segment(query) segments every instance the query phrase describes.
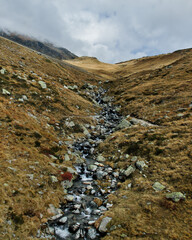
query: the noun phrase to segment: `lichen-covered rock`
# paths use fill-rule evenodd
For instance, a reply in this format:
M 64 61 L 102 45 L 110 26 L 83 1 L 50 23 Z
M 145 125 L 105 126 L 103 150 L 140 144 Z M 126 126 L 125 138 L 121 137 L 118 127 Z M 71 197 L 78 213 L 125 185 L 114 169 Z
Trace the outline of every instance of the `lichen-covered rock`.
M 119 130 L 126 128 L 131 127 L 132 124 L 128 121 L 125 119 L 123 119 L 116 127 L 116 128 L 114 129 Z
M 105 160 L 105 159 L 101 154 L 99 155 L 98 156 L 96 160 L 99 162 L 104 162 Z
M 40 81 L 38 82 L 42 89 L 46 89 L 47 87 L 46 83 L 44 81 Z
M 143 171 L 146 166 L 147 168 L 147 166 L 144 161 L 137 161 L 135 164 L 136 168 L 137 168 L 141 171 Z
M 2 94 L 5 95 L 10 95 L 10 92 L 5 89 L 2 89 Z
M 123 172 L 126 177 L 130 176 L 135 170 L 136 169 L 132 166 L 130 166 Z
M 166 194 L 166 198 L 169 199 L 170 199 L 175 202 L 179 202 L 181 200 L 185 200 L 185 198 L 184 194 L 183 194 L 180 192 L 172 192 L 174 193 L 170 193 Z
M 155 191 L 161 191 L 165 189 L 165 186 L 158 182 L 155 182 L 152 187 Z

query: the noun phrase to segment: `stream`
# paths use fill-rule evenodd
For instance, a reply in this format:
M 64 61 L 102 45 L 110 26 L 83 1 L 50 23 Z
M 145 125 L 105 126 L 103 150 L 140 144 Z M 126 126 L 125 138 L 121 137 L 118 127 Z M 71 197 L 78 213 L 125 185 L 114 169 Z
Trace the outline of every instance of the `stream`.
M 64 213 L 64 215 L 49 222 L 50 227 L 54 228 L 54 235 L 57 240 L 64 240 L 84 239 L 86 240 L 93 239 L 97 240 L 106 235 L 105 226 L 100 226 L 97 230 L 94 226 L 95 221 L 106 211 L 113 205 L 107 201 L 108 195 L 114 192 L 117 188 L 117 184 L 119 180 L 119 176 L 117 172 L 113 172 L 113 169 L 105 164 L 102 160 L 102 156 L 98 157 L 95 153 L 95 150 L 100 142 L 101 142 L 114 131 L 114 127 L 118 124 L 122 117 L 117 112 L 111 102 L 106 97 L 106 90 L 99 88 L 97 91 L 91 90 L 91 97 L 99 104 L 102 109 L 99 115 L 95 117 L 97 121 L 97 124 L 93 131 L 87 137 L 80 140 L 73 144 L 73 150 L 80 152 L 85 159 L 85 163 L 77 164 L 75 167 L 79 177 L 73 181 L 73 186 L 68 189 L 68 195 L 72 196 L 72 198 L 68 200 L 67 204 L 63 205 L 61 209 Z M 108 184 L 107 190 L 98 185 L 97 179 Z

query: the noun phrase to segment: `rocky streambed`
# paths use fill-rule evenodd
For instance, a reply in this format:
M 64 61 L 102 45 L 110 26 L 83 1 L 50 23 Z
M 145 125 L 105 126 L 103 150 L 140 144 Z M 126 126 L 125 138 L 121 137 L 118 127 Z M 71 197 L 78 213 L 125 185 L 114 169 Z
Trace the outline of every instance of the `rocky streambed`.
M 113 206 L 108 200 L 108 195 L 112 193 L 116 190 L 119 177 L 119 173 L 113 171 L 113 169 L 104 163 L 105 159 L 102 155 L 96 155 L 95 149 L 106 137 L 108 135 L 113 132 L 115 128 L 121 119 L 121 117 L 112 104 L 109 97 L 105 97 L 106 91 L 101 88 L 96 91 L 91 91 L 91 95 L 94 101 L 102 107 L 100 114 L 96 116 L 97 124 L 93 131 L 84 138 L 74 143 L 73 150 L 80 152 L 82 156 L 86 159 L 84 163 L 80 163 L 75 166 L 78 176 L 73 182 L 73 185 L 68 189 L 66 197 L 67 203 L 62 208 L 63 214 L 56 215 L 49 223 L 49 228 L 58 240 L 65 239 L 99 239 L 106 234 L 106 227 L 111 218 L 107 217 L 103 218 L 97 230 L 94 225 L 96 220 L 103 215 L 103 213 Z M 107 188 L 104 189 L 99 185 L 97 180 L 99 180 L 106 185 L 107 183 Z

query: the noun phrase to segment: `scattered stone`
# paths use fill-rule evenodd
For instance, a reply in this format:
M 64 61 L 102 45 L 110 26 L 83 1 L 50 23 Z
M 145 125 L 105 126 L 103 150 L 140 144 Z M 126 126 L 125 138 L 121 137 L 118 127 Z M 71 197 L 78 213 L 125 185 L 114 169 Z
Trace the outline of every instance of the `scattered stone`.
M 165 189 L 165 186 L 158 182 L 155 182 L 152 187 L 155 191 L 161 191 Z
M 107 209 L 111 208 L 113 205 L 114 204 L 107 203 L 106 205 Z
M 133 156 L 131 159 L 132 162 L 136 162 L 138 158 L 137 156 Z
M 72 85 L 74 86 L 67 86 L 68 89 L 73 91 L 77 91 L 78 90 L 78 86 L 76 85 Z
M 63 198 L 70 202 L 72 202 L 74 200 L 74 196 L 72 195 L 67 195 Z
M 61 217 L 63 214 L 59 214 L 54 216 L 53 216 L 49 219 L 51 220 L 55 220 Z
M 49 206 L 48 210 L 47 210 L 49 214 L 53 215 L 57 215 L 62 214 L 62 210 L 57 208 L 54 208 L 56 207 L 52 204 L 49 204 Z
M 64 180 L 66 181 L 62 181 L 61 184 L 64 190 L 69 188 L 73 186 L 73 182 L 68 180 Z
M 42 89 L 46 89 L 47 87 L 46 83 L 43 81 L 38 81 L 38 82 Z
M 97 180 L 98 178 L 99 180 L 103 179 L 103 178 L 106 174 L 106 172 L 104 172 L 100 170 L 100 172 L 99 170 L 96 174 L 97 176 Z
M 105 159 L 101 154 L 99 155 L 98 155 L 96 160 L 99 162 L 104 162 L 105 160 Z
M 174 193 L 170 193 L 166 194 L 166 198 L 169 199 L 170 199 L 175 202 L 179 202 L 181 200 L 185 200 L 185 198 L 184 194 L 183 194 L 180 192 L 172 192 Z
M 64 224 L 65 223 L 67 222 L 68 218 L 66 217 L 61 217 L 63 218 L 59 219 L 59 222 Z
M 147 168 L 147 166 L 144 161 L 137 161 L 135 164 L 136 168 L 137 168 L 141 171 L 143 171 L 146 166 Z
M 130 166 L 124 171 L 124 175 L 127 177 L 131 175 L 135 170 L 136 169 L 132 166 Z
M 88 225 L 94 225 L 95 221 L 90 221 L 89 220 Z
M 99 231 L 105 233 L 103 232 L 107 232 L 107 224 L 113 219 L 109 217 L 104 217 L 106 218 L 103 218 L 101 222 L 99 227 Z
M 131 124 L 136 125 L 140 125 L 145 127 L 154 126 L 154 125 L 146 121 L 139 119 L 135 118 L 131 118 L 130 120 Z
M 34 179 L 34 175 L 32 174 L 26 174 L 27 178 L 28 176 L 30 180 L 33 180 Z
M 93 200 L 97 205 L 99 207 L 102 205 L 103 201 L 99 198 L 94 198 L 94 200 Z
M 88 170 L 93 171 L 93 172 L 97 170 L 97 166 L 95 165 L 88 165 Z
M 66 161 L 70 161 L 70 158 L 68 154 L 65 154 L 65 156 L 64 160 Z
M 116 127 L 115 129 L 117 130 L 121 130 L 122 129 L 131 127 L 132 125 L 130 122 L 125 119 L 123 119 Z
M 6 72 L 6 69 L 2 68 L 0 71 L 0 72 L 3 76 Z
M 76 223 L 76 224 L 69 226 L 69 231 L 73 233 L 77 231 L 79 229 L 80 225 L 80 223 Z
M 88 231 L 88 237 L 91 239 L 95 239 L 97 234 L 95 229 L 93 228 L 89 228 Z
M 54 183 L 58 182 L 58 181 L 57 177 L 53 176 L 50 176 L 50 179 L 52 183 Z
M 2 94 L 5 95 L 10 95 L 11 93 L 5 89 L 2 89 Z

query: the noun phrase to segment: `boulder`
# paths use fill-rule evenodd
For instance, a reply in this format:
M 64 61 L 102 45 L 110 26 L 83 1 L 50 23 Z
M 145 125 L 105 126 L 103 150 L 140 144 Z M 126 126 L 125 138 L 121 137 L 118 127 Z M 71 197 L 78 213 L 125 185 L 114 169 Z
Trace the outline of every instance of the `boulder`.
M 121 130 L 122 129 L 131 127 L 132 125 L 130 122 L 125 119 L 123 119 L 116 127 L 115 129 L 117 130 Z
M 107 232 L 107 227 L 108 223 L 113 219 L 109 217 L 104 217 L 106 218 L 103 218 L 100 224 L 99 228 L 99 232 L 103 232 L 101 233 Z
M 38 82 L 42 89 L 46 89 L 47 87 L 46 83 L 43 81 L 38 81 Z
M 165 185 L 164 187 L 161 183 L 158 182 L 155 182 L 152 187 L 155 191 L 161 191 L 165 189 Z
M 135 170 L 136 169 L 132 166 L 130 166 L 124 171 L 124 175 L 127 177 L 131 175 Z
M 166 194 L 166 198 L 169 199 L 170 199 L 175 202 L 179 202 L 181 200 L 185 200 L 185 198 L 184 194 L 183 194 L 180 192 L 172 192 L 174 193 L 170 193 Z

